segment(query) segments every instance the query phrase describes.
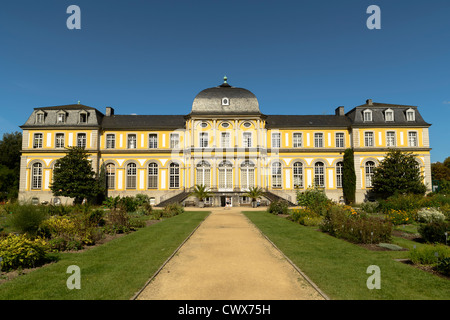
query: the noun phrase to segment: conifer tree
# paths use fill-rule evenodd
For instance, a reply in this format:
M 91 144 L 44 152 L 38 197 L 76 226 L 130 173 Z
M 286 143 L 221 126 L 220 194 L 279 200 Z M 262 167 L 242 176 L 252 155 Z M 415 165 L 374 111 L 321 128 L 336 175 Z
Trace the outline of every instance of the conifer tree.
M 356 177 L 354 163 L 354 154 L 353 149 L 349 148 L 345 150 L 343 160 L 343 177 L 342 181 L 343 187 L 343 191 L 345 203 L 350 204 L 355 202 L 356 182 Z

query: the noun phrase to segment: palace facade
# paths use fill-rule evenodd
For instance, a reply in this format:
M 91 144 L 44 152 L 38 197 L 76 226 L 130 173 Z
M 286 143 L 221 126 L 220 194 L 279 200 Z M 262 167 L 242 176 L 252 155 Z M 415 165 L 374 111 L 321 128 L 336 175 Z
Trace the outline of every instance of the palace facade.
M 65 155 L 66 147 L 77 146 L 84 147 L 89 153 L 93 168 L 98 173 L 100 167 L 105 166 L 108 196 L 146 194 L 156 206 L 172 201 L 182 202 L 191 201 L 188 194 L 196 184 L 206 184 L 213 196 L 206 201 L 211 205 L 220 206 L 229 201 L 234 206 L 250 203 L 244 192 L 256 185 L 265 189 L 267 201 L 280 197 L 295 204 L 297 190 L 304 190 L 314 184 L 322 188 L 332 200 L 343 201 L 342 182 L 343 155 L 346 148 L 353 148 L 356 173 L 356 193 L 358 202 L 364 201 L 371 186 L 373 170 L 384 157 L 389 148 L 411 151 L 416 157 L 428 189 L 431 189 L 429 124 L 425 122 L 416 106 L 378 103 L 369 100 L 345 113 L 344 107 L 337 107 L 333 115 L 267 115 L 262 113 L 256 96 L 247 89 L 230 86 L 225 78 L 221 85 L 203 90 L 194 99 L 190 113 L 186 115 L 119 115 L 109 106 L 103 113 L 92 107 L 79 104 L 35 108 L 22 128 L 23 138 L 19 200 L 30 200 L 35 203 L 71 203 L 69 199 L 53 196 L 50 188 L 55 161 Z

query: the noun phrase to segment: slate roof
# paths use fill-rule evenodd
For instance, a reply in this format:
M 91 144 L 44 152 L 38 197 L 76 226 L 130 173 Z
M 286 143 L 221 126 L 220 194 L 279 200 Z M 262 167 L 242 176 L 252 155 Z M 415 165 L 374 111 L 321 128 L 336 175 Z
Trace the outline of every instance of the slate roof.
M 351 126 L 351 122 L 349 118 L 345 116 L 329 115 L 267 115 L 266 124 L 266 128 L 270 129 L 283 128 L 315 127 L 347 127 Z
M 404 126 L 431 126 L 431 124 L 427 123 L 422 117 L 416 106 L 391 104 L 371 102 L 366 102 L 366 104 L 358 106 L 346 113 L 352 123 L 352 127 L 370 127 L 377 126 L 381 127 Z M 372 110 L 372 121 L 366 123 L 363 119 L 363 112 L 368 109 Z M 394 121 L 385 121 L 385 110 L 391 109 L 394 113 Z M 410 109 L 415 110 L 415 121 L 407 121 L 406 111 Z
M 101 125 L 103 129 L 171 129 L 178 129 L 185 128 L 185 115 L 115 115 L 111 116 L 104 117 Z

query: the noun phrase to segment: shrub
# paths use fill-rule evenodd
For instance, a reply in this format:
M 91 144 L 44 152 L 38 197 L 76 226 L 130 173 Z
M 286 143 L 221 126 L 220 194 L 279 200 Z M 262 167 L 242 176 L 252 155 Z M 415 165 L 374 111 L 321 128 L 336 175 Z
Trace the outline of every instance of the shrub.
M 415 215 L 420 208 L 423 207 L 424 197 L 420 195 L 410 194 L 405 195 L 398 195 L 392 196 L 385 200 L 379 202 L 379 207 L 382 212 L 386 214 L 393 210 L 399 210 L 407 212 L 410 215 Z
M 48 254 L 49 250 L 47 243 L 41 238 L 37 238 L 33 240 L 29 239 L 26 235 L 18 235 L 10 234 L 5 238 L 0 241 L 0 257 L 2 257 L 1 266 L 2 270 L 6 271 L 19 268 L 33 267 L 45 261 L 46 255 Z
M 300 224 L 307 226 L 317 226 L 322 222 L 323 218 L 323 217 L 314 212 L 313 212 L 308 209 L 294 209 L 291 214 L 289 218 L 291 220 Z
M 184 209 L 182 205 L 178 203 L 169 203 L 171 204 L 167 204 L 162 211 L 162 216 L 165 217 L 171 217 L 184 213 Z
M 426 223 L 443 221 L 445 220 L 445 216 L 439 209 L 431 207 L 432 208 L 422 208 L 422 209 L 418 211 L 417 217 L 417 221 Z
M 367 202 L 363 202 L 360 206 L 360 207 L 363 211 L 367 213 L 371 213 L 371 214 L 379 212 L 379 203 L 375 201 L 376 202 L 372 202 L 368 201 Z
M 9 218 L 9 222 L 14 229 L 21 233 L 27 233 L 32 236 L 34 236 L 37 234 L 40 224 L 47 218 L 46 207 L 27 204 L 22 205 L 16 204 L 6 210 L 13 213 Z
M 269 213 L 276 214 L 288 214 L 288 205 L 287 201 L 281 200 L 276 200 L 271 202 L 267 210 Z
M 325 214 L 327 208 L 331 205 L 331 201 L 326 195 L 324 191 L 316 187 L 312 188 L 309 188 L 303 192 L 297 192 L 297 199 L 298 205 L 303 206 L 321 215 Z
M 388 211 L 386 215 L 386 219 L 391 222 L 392 222 L 393 225 L 398 225 L 412 223 L 414 219 L 413 218 L 411 214 L 406 211 L 402 210 L 400 210 L 392 209 Z
M 426 224 L 422 224 L 418 229 L 418 231 L 422 237 L 426 242 L 433 243 L 447 243 L 447 238 L 450 233 L 450 223 L 445 221 L 436 221 Z
M 363 215 L 356 213 L 351 207 L 335 205 L 328 210 L 320 227 L 321 230 L 328 233 L 333 236 L 347 240 L 356 243 L 370 243 L 389 242 L 392 230 L 392 225 L 390 222 L 378 217 Z
M 439 272 L 447 276 L 450 276 L 450 257 L 447 257 L 442 259 L 437 263 L 436 270 Z
M 130 216 L 123 210 L 115 210 L 110 212 L 108 216 L 108 220 L 109 224 L 106 226 L 105 230 L 110 233 L 125 233 L 129 231 L 130 231 Z
M 129 213 L 132 212 L 136 211 L 138 207 L 138 201 L 133 197 L 129 196 L 125 196 L 120 199 L 119 206 L 122 210 L 124 210 Z
M 434 265 L 440 262 L 439 261 L 450 257 L 450 248 L 441 244 L 439 245 L 424 245 L 418 248 L 412 249 L 409 253 L 409 257 L 414 264 Z

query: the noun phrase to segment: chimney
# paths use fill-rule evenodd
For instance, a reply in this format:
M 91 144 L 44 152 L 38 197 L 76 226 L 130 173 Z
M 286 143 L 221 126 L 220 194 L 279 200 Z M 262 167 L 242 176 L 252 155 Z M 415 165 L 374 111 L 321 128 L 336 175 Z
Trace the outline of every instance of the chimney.
M 343 116 L 345 115 L 344 110 L 344 106 L 339 106 L 339 107 L 335 109 L 335 115 L 338 116 Z
M 372 99 L 368 99 L 367 101 L 366 99 L 366 104 L 369 105 L 373 105 Z
M 106 116 L 110 116 L 114 115 L 114 109 L 111 107 L 106 107 Z

